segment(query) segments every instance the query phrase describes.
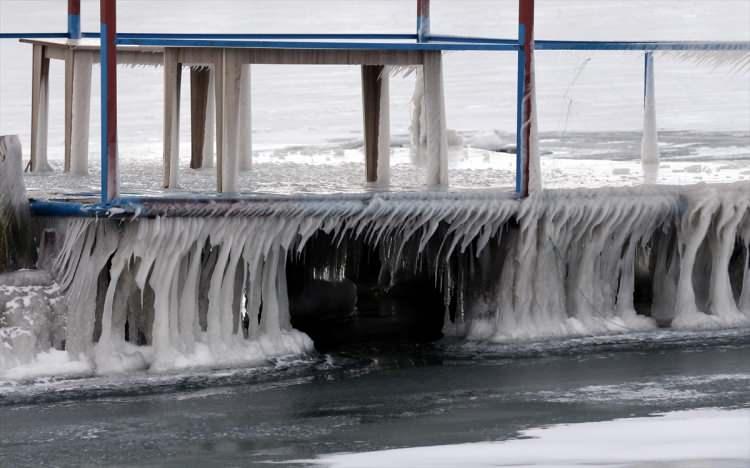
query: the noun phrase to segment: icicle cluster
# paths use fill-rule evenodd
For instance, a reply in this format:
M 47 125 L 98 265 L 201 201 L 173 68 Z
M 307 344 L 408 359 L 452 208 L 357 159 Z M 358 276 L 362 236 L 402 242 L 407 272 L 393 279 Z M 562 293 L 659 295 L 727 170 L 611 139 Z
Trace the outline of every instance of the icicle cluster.
M 331 269 L 312 274 L 325 279 L 342 279 L 348 259 L 339 246 L 353 239 L 380 251 L 383 270 L 427 272 L 445 294 L 446 314 L 445 331 L 472 339 L 508 340 L 646 329 L 669 323 L 674 327 L 720 327 L 750 324 L 750 187 L 740 184 L 717 188 L 697 187 L 683 189 L 659 187 L 608 190 L 545 191 L 522 201 L 492 193 L 375 194 L 329 198 L 284 198 L 251 202 L 185 204 L 155 201 L 145 208 L 168 216 L 131 221 L 71 220 L 56 266 L 60 283 L 67 292 L 69 306 L 67 351 L 93 359 L 100 372 L 147 367 L 154 369 L 247 362 L 282 353 L 302 352 L 313 348 L 309 337 L 291 328 L 286 277 L 286 257 L 301 254 L 310 238 L 321 232 L 330 238 Z M 654 301 L 646 314 L 634 305 L 635 278 L 639 252 L 650 251 Z M 729 279 L 739 251 L 743 255 L 740 281 Z M 144 323 L 151 323 L 143 338 L 150 346 L 133 346 Z M 129 343 L 125 338 L 126 322 L 130 331 Z M 191 217 L 170 217 L 180 212 Z

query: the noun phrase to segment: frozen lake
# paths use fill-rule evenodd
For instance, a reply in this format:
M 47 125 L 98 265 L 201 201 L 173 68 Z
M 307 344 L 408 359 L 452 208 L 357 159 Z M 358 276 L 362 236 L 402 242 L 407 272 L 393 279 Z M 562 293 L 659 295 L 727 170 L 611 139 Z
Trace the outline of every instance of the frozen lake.
M 363 191 L 360 73 L 358 67 L 300 66 L 256 66 L 253 77 L 254 147 L 259 165 L 239 182 L 242 190 L 289 192 Z M 537 77 L 543 170 L 549 187 L 640 184 L 639 153 L 643 95 L 643 54 L 634 52 L 545 52 L 537 53 Z M 662 134 L 661 150 L 670 164 L 662 169 L 660 183 L 726 182 L 746 179 L 750 154 L 750 89 L 747 70 L 715 65 L 704 55 L 662 54 L 656 56 L 657 119 Z M 131 0 L 119 4 L 118 19 L 121 32 L 413 32 L 415 20 L 415 2 L 403 0 L 361 1 L 219 0 L 204 4 L 200 2 Z M 448 126 L 463 136 L 463 147 L 455 149 L 450 174 L 457 188 L 510 187 L 513 175 L 513 155 L 485 150 L 489 148 L 506 148 L 514 144 L 515 110 L 515 56 L 511 53 L 448 53 L 445 68 Z M 586 1 L 539 0 L 537 7 L 537 37 L 541 39 L 632 40 L 750 40 L 750 4 L 744 0 L 638 1 L 602 0 L 593 7 Z M 158 191 L 162 148 L 162 71 L 149 68 L 120 68 L 119 130 L 123 191 L 140 192 Z M 516 2 L 485 0 L 433 1 L 433 33 L 513 37 L 516 33 Z M 4 40 L 0 46 L 0 133 L 20 133 L 26 152 L 29 148 L 31 47 Z M 0 0 L 0 31 L 64 30 L 65 3 L 53 0 Z M 52 62 L 50 161 L 58 170 L 63 164 L 63 65 Z M 392 79 L 392 132 L 397 146 L 406 142 L 414 76 Z M 99 185 L 96 163 L 89 179 L 28 177 L 27 185 L 42 192 L 91 190 Z M 394 189 L 417 189 L 422 183 L 402 148 L 394 148 Z M 212 186 L 212 175 L 184 169 L 184 190 L 206 190 Z M 83 30 L 98 31 L 98 3 L 83 0 Z M 98 160 L 98 101 L 92 100 L 90 160 Z M 182 167 L 189 163 L 188 112 L 182 112 Z M 189 94 L 185 85 L 182 109 L 188 109 Z M 98 97 L 98 80 L 94 80 L 92 92 Z
M 270 466 L 304 466 L 331 454 L 510 440 L 534 433 L 542 438 L 534 450 L 544 450 L 543 426 L 645 417 L 665 412 L 717 407 L 716 421 L 733 420 L 733 427 L 750 435 L 750 330 L 706 332 L 655 331 L 612 337 L 597 337 L 503 345 L 472 345 L 448 340 L 431 345 L 394 345 L 350 346 L 337 352 L 271 360 L 255 368 L 61 378 L 0 381 L 0 466 Z M 363 183 L 360 71 L 354 67 L 256 66 L 253 79 L 255 167 L 240 178 L 241 190 L 276 193 L 358 192 L 372 189 Z M 537 61 L 542 163 L 546 187 L 640 185 L 642 177 L 639 161 L 643 97 L 643 54 L 630 52 L 539 52 Z M 656 55 L 656 98 L 662 160 L 660 184 L 745 181 L 750 175 L 750 71 L 702 62 L 703 56 Z M 118 3 L 121 32 L 413 32 L 415 21 L 413 0 L 181 0 L 124 0 Z M 506 53 L 449 53 L 445 65 L 448 126 L 462 137 L 462 144 L 452 150 L 450 171 L 453 189 L 510 189 L 514 178 L 515 74 L 515 55 Z M 750 3 L 746 0 L 537 0 L 537 38 L 544 39 L 633 40 L 750 40 Z M 160 193 L 162 146 L 162 71 L 148 68 L 120 68 L 120 154 L 124 192 Z M 515 0 L 433 0 L 433 32 L 511 37 L 517 33 Z M 18 133 L 29 151 L 31 48 L 11 41 L 0 41 L 0 134 Z M 31 195 L 98 190 L 98 164 L 87 178 L 63 176 L 63 66 L 52 64 L 50 162 L 57 172 L 47 175 L 27 174 L 25 181 Z M 420 175 L 410 162 L 406 145 L 414 77 L 392 79 L 393 190 L 422 190 Z M 0 32 L 65 30 L 65 2 L 58 0 L 0 0 Z M 213 190 L 212 171 L 189 169 L 188 112 L 183 112 L 181 191 Z M 373 453 L 360 458 L 335 455 L 322 461 L 337 466 L 398 466 L 400 455 Z M 690 466 L 736 468 L 747 466 L 750 453 L 738 456 L 735 432 L 721 440 L 733 446 L 729 458 L 690 460 Z M 90 159 L 98 160 L 99 103 L 92 99 Z M 83 30 L 98 30 L 98 3 L 83 0 Z M 687 460 L 671 453 L 663 466 L 679 466 Z M 596 459 L 558 459 L 592 467 Z M 657 438 L 660 425 L 645 424 L 643 430 Z M 403 455 L 430 461 L 417 451 Z M 190 96 L 185 86 L 183 110 Z
M 747 330 L 720 332 L 651 332 L 628 336 L 587 338 L 520 345 L 471 346 L 450 341 L 428 346 L 368 346 L 292 360 L 277 360 L 260 368 L 159 375 L 144 374 L 64 380 L 43 380 L 0 386 L 0 451 L 7 466 L 270 466 L 307 466 L 290 460 L 311 460 L 326 454 L 506 440 L 518 437 L 518 431 L 546 425 L 640 417 L 656 413 L 701 408 L 747 409 L 750 398 L 750 335 Z M 725 467 L 745 467 L 750 457 L 741 435 L 750 433 L 750 418 L 743 412 L 738 423 L 713 428 L 708 439 L 660 433 L 659 422 L 640 431 L 643 438 L 694 441 L 690 449 L 677 454 L 668 446 L 658 445 L 641 457 L 671 461 L 673 466 Z M 405 458 L 376 455 L 325 459 L 336 466 L 415 466 Z M 591 433 L 591 445 L 577 446 L 582 452 L 561 460 L 583 460 L 581 465 L 571 462 L 568 466 L 593 466 L 584 462 L 597 454 L 602 440 Z M 718 460 L 693 460 L 712 450 L 712 440 L 729 444 Z M 534 449 L 540 460 L 556 456 L 543 437 Z M 415 460 L 430 467 L 429 449 Z M 706 430 L 678 423 L 690 435 Z M 505 452 L 502 446 L 491 459 L 502 460 Z M 632 444 L 623 431 L 622 448 Z

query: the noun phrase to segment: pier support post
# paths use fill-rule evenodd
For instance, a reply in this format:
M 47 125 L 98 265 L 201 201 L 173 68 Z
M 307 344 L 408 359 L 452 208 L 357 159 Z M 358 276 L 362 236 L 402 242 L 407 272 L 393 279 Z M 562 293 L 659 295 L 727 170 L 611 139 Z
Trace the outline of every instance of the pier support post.
M 88 146 L 89 142 L 91 87 L 92 69 L 94 58 L 90 52 L 80 51 L 70 49 L 66 52 L 65 65 L 65 155 L 64 170 L 75 175 L 88 175 Z
M 449 182 L 448 175 L 448 147 L 446 129 L 444 93 L 442 66 L 442 52 L 424 52 L 424 81 L 425 119 L 427 145 L 427 171 L 426 184 L 433 187 L 438 186 L 447 187 Z
M 191 113 L 191 160 L 190 167 L 193 169 L 199 169 L 207 166 L 205 165 L 208 160 L 212 158 L 213 147 L 207 145 L 207 141 L 209 137 L 213 140 L 212 136 L 213 130 L 213 116 L 210 115 L 209 105 L 209 101 L 213 99 L 211 85 L 211 70 L 207 67 L 192 67 L 190 73 Z M 209 118 L 212 122 L 209 128 Z
M 218 55 L 215 61 L 213 72 L 214 81 L 215 123 L 216 131 L 215 135 L 216 153 L 216 162 L 217 192 L 223 192 L 223 170 L 225 149 L 224 140 L 225 142 L 224 126 L 225 128 L 224 117 L 225 111 L 224 107 L 225 53 L 223 49 L 217 49 L 211 52 Z
M 31 140 L 31 172 L 42 172 L 51 171 L 47 157 L 48 127 L 49 97 L 49 60 L 46 56 L 46 47 L 34 43 L 33 48 L 32 81 Z
M 657 125 L 655 102 L 655 85 L 653 53 L 648 51 L 645 55 L 644 100 L 644 115 L 643 130 L 641 152 L 641 161 L 644 178 L 644 182 L 650 184 L 656 183 L 658 177 L 659 157 Z
M 239 167 L 241 171 L 248 171 L 252 169 L 252 100 L 251 73 L 251 64 L 243 64 L 241 67 L 241 79 L 239 89 L 240 94 L 239 101 Z
M 222 122 L 221 127 L 220 155 L 217 159 L 217 170 L 220 175 L 219 184 L 219 193 L 232 193 L 237 192 L 237 182 L 239 169 L 240 139 L 240 92 L 242 77 L 242 66 L 239 55 L 241 51 L 230 49 L 224 49 L 221 51 L 223 58 L 222 63 L 223 79 L 220 87 L 217 72 L 217 95 L 220 88 L 222 92 L 221 117 Z M 217 130 L 219 126 L 219 99 L 217 99 Z
M 362 76 L 363 115 L 364 125 L 364 147 L 366 166 L 366 178 L 367 182 L 385 185 L 389 184 L 390 148 L 389 84 L 389 71 L 387 66 L 361 66 Z
M 176 189 L 179 184 L 179 143 L 180 109 L 181 76 L 182 64 L 178 62 L 177 50 L 166 48 L 164 52 L 164 131 L 163 164 L 164 168 L 163 183 L 164 188 Z

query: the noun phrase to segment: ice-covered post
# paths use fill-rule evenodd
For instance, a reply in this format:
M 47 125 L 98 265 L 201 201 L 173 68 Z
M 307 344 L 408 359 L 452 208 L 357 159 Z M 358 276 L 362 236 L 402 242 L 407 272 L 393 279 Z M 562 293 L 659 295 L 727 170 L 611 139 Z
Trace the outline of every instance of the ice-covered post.
M 429 40 L 430 30 L 430 0 L 417 0 L 417 42 L 426 42 Z
M 517 111 L 516 146 L 517 161 L 516 172 L 516 190 L 522 198 L 528 196 L 532 169 L 532 156 L 535 150 L 532 146 L 532 128 L 535 109 L 533 70 L 534 64 L 534 14 L 535 0 L 519 0 L 519 38 L 518 69 Z
M 27 196 L 23 181 L 23 172 L 22 149 L 20 141 L 17 135 L 0 135 L 0 273 L 6 270 L 31 266 L 31 260 L 34 247 L 31 241 L 31 223 Z
M 653 55 L 652 51 L 645 54 L 644 79 L 644 118 L 641 153 L 641 160 L 645 183 L 655 183 L 658 176 L 659 156 L 657 126 L 656 120 L 654 66 Z
M 366 166 L 366 182 L 388 185 L 390 181 L 390 134 L 389 67 L 381 65 L 361 65 L 362 84 L 364 135 L 364 147 Z
M 68 38 L 76 40 L 82 37 L 81 31 L 80 10 L 80 0 L 68 0 Z
M 101 97 L 101 203 L 108 203 L 119 195 L 117 148 L 117 62 L 116 39 L 116 0 L 100 0 L 100 15 L 101 21 L 100 40 Z

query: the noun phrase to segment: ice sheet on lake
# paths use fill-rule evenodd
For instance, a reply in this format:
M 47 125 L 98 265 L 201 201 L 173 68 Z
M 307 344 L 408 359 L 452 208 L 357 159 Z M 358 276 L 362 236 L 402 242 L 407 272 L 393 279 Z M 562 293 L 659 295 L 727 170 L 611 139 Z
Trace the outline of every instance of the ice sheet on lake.
M 742 466 L 750 462 L 750 446 L 747 442 L 750 431 L 750 409 L 698 409 L 661 414 L 654 417 L 621 419 L 610 421 L 573 424 L 523 430 L 518 435 L 523 438 L 505 441 L 409 448 L 361 453 L 328 455 L 303 462 L 334 468 L 379 468 L 409 466 L 414 468 L 469 466 L 477 468 L 503 466 L 526 467 L 603 467 L 627 465 L 647 466 Z

